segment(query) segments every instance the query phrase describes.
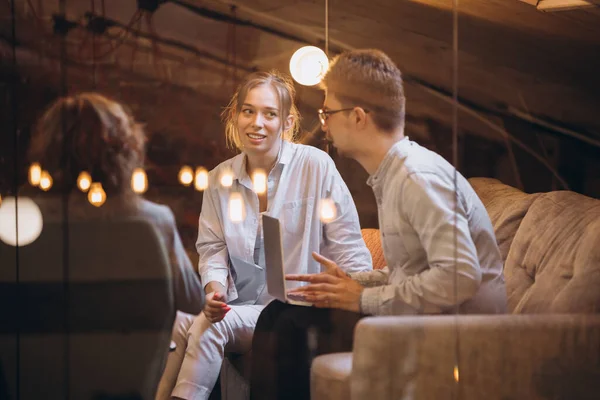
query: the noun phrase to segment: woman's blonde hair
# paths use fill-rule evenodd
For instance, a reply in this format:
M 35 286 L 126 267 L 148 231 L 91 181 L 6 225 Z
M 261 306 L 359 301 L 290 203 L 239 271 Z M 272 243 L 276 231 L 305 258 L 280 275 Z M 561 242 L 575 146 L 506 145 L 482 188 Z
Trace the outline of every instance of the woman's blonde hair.
M 54 177 L 55 186 L 69 191 L 75 186 L 77 177 L 82 170 L 90 173 L 94 182 L 100 182 L 107 194 L 130 191 L 130 181 L 134 168 L 143 165 L 145 137 L 142 127 L 121 104 L 97 93 L 83 93 L 61 98 L 52 104 L 40 119 L 32 136 L 28 159 L 39 162 Z
M 405 99 L 402 74 L 393 61 L 382 51 L 374 49 L 358 49 L 345 52 L 335 57 L 332 61 L 328 70 L 322 80 L 320 86 L 337 97 L 345 108 L 359 106 L 370 110 L 375 124 L 381 130 L 392 133 L 396 128 L 404 126 L 405 112 Z
M 282 126 L 282 130 L 286 119 L 291 115 L 295 118 L 291 127 L 282 132 L 282 139 L 290 141 L 294 141 L 299 130 L 300 124 L 300 115 L 294 103 L 295 99 L 295 89 L 292 81 L 290 77 L 275 70 L 267 72 L 255 72 L 247 75 L 239 85 L 236 91 L 228 105 L 223 111 L 221 115 L 225 125 L 226 142 L 228 147 L 233 149 L 242 150 L 242 146 L 237 128 L 237 119 L 243 103 L 249 91 L 261 85 L 271 85 L 278 95 L 280 108 L 280 119 Z

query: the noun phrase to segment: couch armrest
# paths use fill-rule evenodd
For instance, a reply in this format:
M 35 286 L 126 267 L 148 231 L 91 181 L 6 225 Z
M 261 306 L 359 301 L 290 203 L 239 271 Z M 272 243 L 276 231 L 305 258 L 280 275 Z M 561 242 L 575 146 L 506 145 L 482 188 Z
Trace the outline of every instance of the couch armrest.
M 363 319 L 357 326 L 353 353 L 352 376 L 350 382 L 353 399 L 446 399 L 458 394 L 460 399 L 595 399 L 600 391 L 600 315 L 496 315 L 492 316 L 458 316 L 376 317 Z M 454 380 L 454 368 L 458 359 L 459 383 Z

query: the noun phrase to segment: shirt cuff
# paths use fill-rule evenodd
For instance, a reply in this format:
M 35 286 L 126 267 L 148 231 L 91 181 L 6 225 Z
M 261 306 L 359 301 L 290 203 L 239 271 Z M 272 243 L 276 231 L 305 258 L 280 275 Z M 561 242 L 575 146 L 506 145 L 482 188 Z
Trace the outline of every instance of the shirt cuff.
M 361 313 L 367 315 L 377 315 L 379 312 L 379 288 L 365 288 L 361 294 L 360 301 L 359 305 Z
M 208 283 L 215 281 L 220 283 L 226 290 L 228 286 L 227 281 L 228 271 L 216 271 L 208 271 L 202 274 L 201 275 L 201 279 L 203 288 L 205 288 Z

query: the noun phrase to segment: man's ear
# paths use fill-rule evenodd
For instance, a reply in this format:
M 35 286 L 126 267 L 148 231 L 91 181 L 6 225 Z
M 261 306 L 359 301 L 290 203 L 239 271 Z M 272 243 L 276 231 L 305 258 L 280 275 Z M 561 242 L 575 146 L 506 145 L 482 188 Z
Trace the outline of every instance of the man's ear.
M 367 114 L 363 108 L 361 107 L 354 107 L 353 111 L 354 113 L 355 122 L 358 129 L 364 129 L 366 126 L 366 122 Z

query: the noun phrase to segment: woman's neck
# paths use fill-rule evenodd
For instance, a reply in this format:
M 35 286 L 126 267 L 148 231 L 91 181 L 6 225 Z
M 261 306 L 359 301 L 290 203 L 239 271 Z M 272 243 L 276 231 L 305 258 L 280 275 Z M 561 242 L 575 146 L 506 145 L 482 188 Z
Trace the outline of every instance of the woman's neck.
M 250 176 L 254 170 L 261 169 L 268 174 L 271 170 L 277 161 L 282 145 L 281 141 L 276 151 L 265 153 L 267 154 L 255 155 L 246 154 L 246 160 L 247 158 L 246 167 L 247 172 Z

